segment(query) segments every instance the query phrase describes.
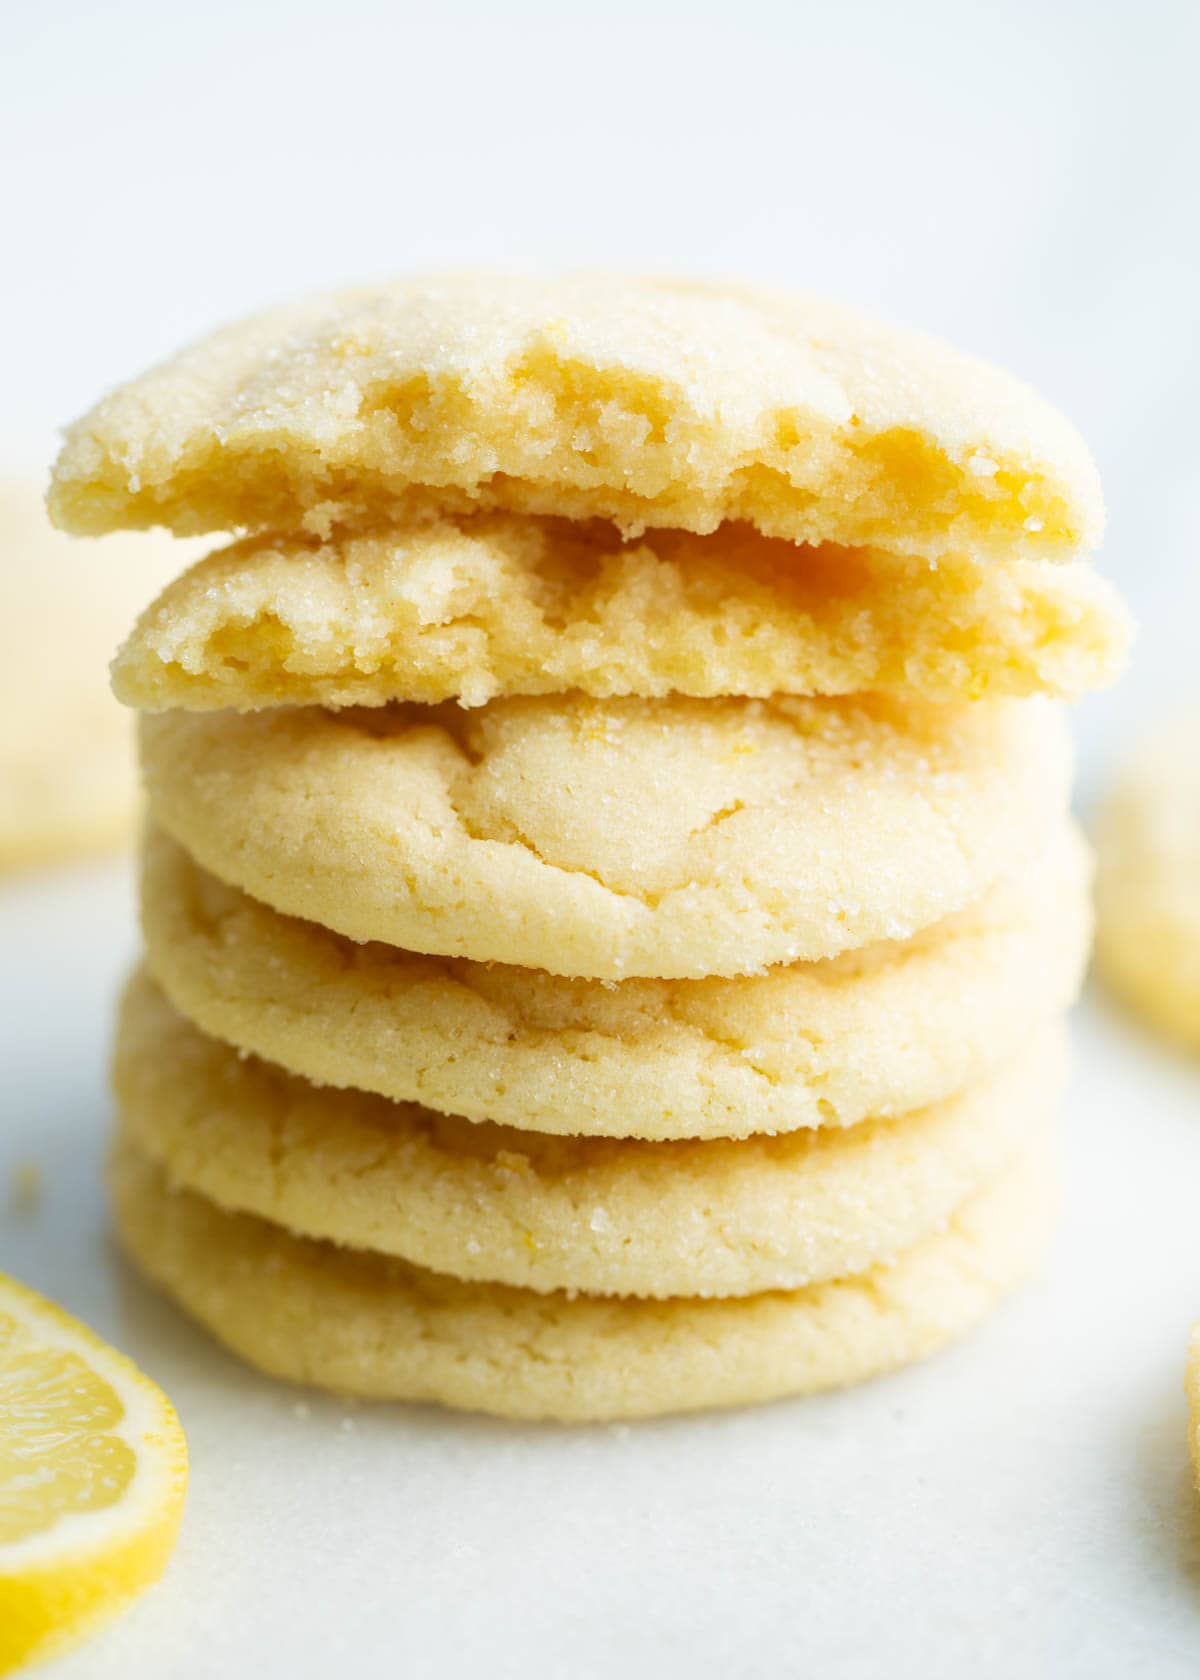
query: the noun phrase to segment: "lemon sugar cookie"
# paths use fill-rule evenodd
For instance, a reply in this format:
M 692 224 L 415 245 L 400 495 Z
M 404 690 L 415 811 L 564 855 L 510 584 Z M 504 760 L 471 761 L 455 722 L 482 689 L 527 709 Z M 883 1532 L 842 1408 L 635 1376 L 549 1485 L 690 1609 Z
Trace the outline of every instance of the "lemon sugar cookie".
M 1043 700 L 946 708 L 867 697 L 844 699 L 602 701 L 556 696 L 495 702 L 476 710 L 400 707 L 340 713 L 288 708 L 246 715 L 169 713 L 142 718 L 142 765 L 153 818 L 210 871 L 275 907 L 358 939 L 596 978 L 677 977 L 746 973 L 769 964 L 826 958 L 880 939 L 900 939 L 965 906 L 1022 860 L 1036 855 L 1066 806 L 1070 754 L 1060 715 Z
M 529 1287 L 639 1296 L 738 1295 L 802 1285 L 865 1270 L 928 1234 L 1032 1139 L 1046 1138 L 1061 1083 L 1063 1034 L 1043 1029 L 1012 1065 L 976 1088 L 914 1115 L 787 1137 L 654 1144 L 612 1139 L 562 1138 L 458 1119 L 354 1091 L 320 1090 L 272 1065 L 243 1057 L 184 1022 L 145 976 L 138 975 L 123 999 L 115 1048 L 114 1087 L 127 1137 L 177 1183 L 231 1210 L 256 1214 L 304 1235 L 394 1255 L 448 1275 Z
M 1200 1491 L 1200 1324 L 1193 1328 L 1189 1342 L 1185 1378 L 1185 1389 L 1188 1405 L 1188 1443 L 1194 1478 Z
M 651 1300 L 538 1293 L 497 1284 L 466 1283 L 389 1258 L 304 1239 L 247 1214 L 230 1214 L 191 1192 L 170 1189 L 162 1172 L 127 1143 L 116 1148 L 109 1173 L 116 1219 L 125 1246 L 144 1273 L 232 1351 L 270 1375 L 363 1397 L 430 1401 L 511 1418 L 599 1421 L 751 1403 L 851 1384 L 926 1356 L 971 1326 L 1024 1279 L 1044 1254 L 1057 1196 L 1045 1146 L 1035 1147 L 959 1208 L 941 1229 L 887 1264 L 854 1278 L 737 1298 Z
M 1001 566 L 956 555 L 937 564 L 865 549 L 795 546 L 731 525 L 703 538 L 659 529 L 625 544 L 612 526 L 486 515 L 456 520 L 445 517 L 329 543 L 264 536 L 220 551 L 192 568 L 145 611 L 114 664 L 114 690 L 126 704 L 146 710 L 371 705 L 400 701 L 483 703 L 497 696 L 578 691 L 595 696 L 842 694 L 868 690 L 948 701 L 1038 692 L 1069 698 L 1111 680 L 1128 643 L 1128 618 L 1113 589 L 1089 567 L 1025 559 Z
M 1190 1048 L 1200 1050 L 1200 711 L 1177 717 L 1153 733 L 1118 780 L 1101 813 L 1097 828 L 1097 961 L 1103 975 L 1116 992 L 1165 1035 Z
M 78 533 L 163 523 L 182 534 L 221 529 L 317 531 L 375 524 L 430 505 L 455 511 L 494 507 L 518 512 L 613 520 L 631 533 L 656 525 L 703 533 L 735 520 L 791 542 L 871 545 L 932 558 L 955 552 L 1062 559 L 1097 546 L 1103 517 L 1097 472 L 1073 427 L 1019 381 L 918 333 L 879 323 L 833 303 L 710 284 L 593 276 L 546 278 L 492 275 L 416 278 L 300 301 L 221 330 L 107 397 L 69 430 L 50 491 L 53 516 Z
M 132 839 L 138 805 L 134 730 L 127 714 L 114 702 L 108 688 L 108 666 L 134 615 L 185 561 L 162 537 L 116 537 L 93 550 L 68 541 L 49 524 L 38 487 L 24 481 L 0 479 L 0 552 L 2 657 L 0 661 L 0 868 L 25 867 L 111 847 Z
M 147 966 L 179 1011 L 209 1033 L 321 1083 L 370 1091 L 448 1112 L 551 1133 L 658 1138 L 740 1136 L 854 1122 L 923 1108 L 990 1076 L 1036 1029 L 1074 1001 L 1090 938 L 1089 857 L 1079 834 L 1064 827 L 1043 855 L 968 908 L 904 942 L 887 942 L 822 963 L 792 965 L 737 979 L 580 981 L 507 965 L 422 956 L 375 942 L 360 946 L 313 923 L 285 917 L 210 876 L 160 830 L 147 833 L 142 862 L 141 907 Z

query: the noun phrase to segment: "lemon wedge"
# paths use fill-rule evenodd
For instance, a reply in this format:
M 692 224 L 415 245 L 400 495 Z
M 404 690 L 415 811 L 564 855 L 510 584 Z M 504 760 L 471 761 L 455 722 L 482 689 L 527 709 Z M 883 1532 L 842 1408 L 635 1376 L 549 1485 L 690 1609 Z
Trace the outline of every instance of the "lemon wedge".
M 161 1573 L 171 1552 L 181 1516 L 187 1480 L 187 1444 L 173 1408 L 162 1392 L 127 1359 L 47 1300 L 0 1275 L 0 1675 L 26 1660 L 54 1653 L 118 1610 Z

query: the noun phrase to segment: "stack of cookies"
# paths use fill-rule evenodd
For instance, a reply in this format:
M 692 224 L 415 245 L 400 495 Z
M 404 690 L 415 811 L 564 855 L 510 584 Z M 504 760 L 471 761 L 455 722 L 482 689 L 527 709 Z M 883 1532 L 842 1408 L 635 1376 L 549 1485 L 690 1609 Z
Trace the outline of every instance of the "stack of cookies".
M 1052 1121 L 1062 1068 L 1062 1016 L 1077 987 L 1089 936 L 1087 857 L 1067 818 L 1070 751 L 1057 701 L 1112 677 L 1128 634 L 1122 607 L 1087 563 L 1103 517 L 1095 470 L 1074 431 L 1018 383 L 930 341 L 822 303 L 689 283 L 496 279 L 419 281 L 313 300 L 220 332 L 106 399 L 70 431 L 50 494 L 55 520 L 81 534 L 148 525 L 248 534 L 180 576 L 142 618 L 114 664 L 117 695 L 140 711 L 149 811 L 141 887 L 146 957 L 123 1002 L 114 1067 L 120 1113 L 111 1181 L 121 1236 L 139 1266 L 223 1341 L 265 1370 L 346 1393 L 423 1399 L 519 1417 L 612 1418 L 751 1401 L 853 1382 L 923 1355 L 978 1320 L 1040 1257 L 1053 1208 Z

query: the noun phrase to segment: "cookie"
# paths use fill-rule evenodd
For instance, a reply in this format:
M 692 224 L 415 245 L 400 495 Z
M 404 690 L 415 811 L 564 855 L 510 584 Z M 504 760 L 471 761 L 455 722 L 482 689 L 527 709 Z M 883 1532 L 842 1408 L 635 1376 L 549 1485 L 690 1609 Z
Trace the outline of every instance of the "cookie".
M 266 1373 L 352 1396 L 429 1401 L 513 1418 L 597 1421 L 749 1403 L 851 1384 L 923 1357 L 970 1327 L 1031 1271 L 1044 1253 L 1055 1201 L 1044 1148 L 1032 1150 L 962 1206 L 939 1232 L 918 1242 L 894 1262 L 849 1279 L 737 1298 L 648 1300 L 543 1294 L 496 1284 L 465 1283 L 399 1261 L 300 1238 L 251 1215 L 226 1213 L 193 1192 L 171 1190 L 160 1170 L 126 1143 L 114 1151 L 110 1179 L 117 1225 L 126 1250 L 145 1274 L 229 1348 Z
M 119 537 L 97 549 L 67 539 L 50 527 L 39 486 L 17 480 L 0 480 L 0 544 L 3 596 L 0 669 L 0 868 L 25 867 L 126 843 L 135 826 L 138 803 L 134 733 L 131 721 L 109 694 L 108 665 L 132 619 L 179 565 L 175 545 L 159 537 Z
M 849 700 L 597 700 L 555 696 L 494 702 L 480 709 L 398 707 L 342 713 L 288 708 L 245 715 L 169 713 L 142 719 L 142 761 L 153 817 L 207 869 L 271 905 L 358 939 L 596 978 L 747 973 L 768 964 L 820 959 L 882 939 L 900 939 L 965 906 L 1040 845 L 1061 819 L 1069 774 L 1069 744 L 1058 712 L 1038 698 L 948 709 L 865 696 Z
M 325 1084 L 354 1087 L 448 1112 L 553 1133 L 658 1138 L 742 1136 L 856 1122 L 925 1107 L 986 1078 L 1076 995 L 1090 936 L 1088 853 L 1076 831 L 1063 827 L 1045 854 L 968 909 L 903 942 L 878 945 L 822 963 L 779 967 L 733 980 L 583 982 L 504 965 L 422 956 L 377 943 L 360 946 L 313 923 L 281 915 L 207 873 L 161 831 L 148 831 L 143 856 L 140 904 L 148 967 L 178 1009 L 208 1033 Z
M 965 1198 L 994 1176 L 1028 1138 L 1045 1135 L 1060 1092 L 1064 1049 L 1062 1030 L 1041 1031 L 1014 1064 L 986 1084 L 914 1115 L 780 1138 L 661 1143 L 555 1137 L 457 1118 L 355 1091 L 325 1090 L 208 1038 L 178 1015 L 145 974 L 136 975 L 122 1002 L 113 1067 L 114 1087 L 128 1139 L 180 1184 L 233 1211 L 253 1213 L 304 1235 L 398 1257 L 459 1278 L 506 1283 L 543 1292 L 559 1289 L 634 1296 L 725 1296 L 792 1288 L 868 1269 L 939 1227 Z
M 611 527 L 495 515 L 412 523 L 385 535 L 347 537 L 334 545 L 260 537 L 214 554 L 179 579 L 146 611 L 114 664 L 114 689 L 126 704 L 147 710 L 372 705 L 394 701 L 483 703 L 497 696 L 578 691 L 595 696 L 834 694 L 875 691 L 947 701 L 1043 692 L 1066 698 L 1103 684 L 1118 671 L 1129 637 L 1128 618 L 1112 588 L 1089 567 L 1028 560 L 1004 566 L 953 556 L 938 565 L 870 550 L 794 547 L 730 525 L 705 538 L 658 531 L 627 545 Z
M 1101 973 L 1117 994 L 1165 1036 L 1193 1050 L 1200 1050 L 1200 712 L 1175 717 L 1150 737 L 1119 780 L 1102 811 L 1098 825 L 1097 960 Z
M 1188 1404 L 1188 1442 L 1194 1478 L 1200 1491 L 1200 1324 L 1193 1329 L 1190 1340 L 1185 1376 L 1185 1388 Z
M 658 525 L 704 533 L 732 520 L 793 542 L 873 545 L 930 558 L 956 553 L 1059 558 L 1097 546 L 1103 522 L 1098 477 L 1081 439 L 1059 415 L 1021 383 L 936 341 L 818 300 L 684 281 L 587 276 L 550 279 L 494 275 L 412 279 L 298 302 L 219 331 L 111 395 L 70 429 L 56 469 L 50 506 L 63 527 L 84 532 L 163 523 L 180 532 L 376 526 L 425 506 L 465 512 L 480 508 L 612 520 L 630 534 Z

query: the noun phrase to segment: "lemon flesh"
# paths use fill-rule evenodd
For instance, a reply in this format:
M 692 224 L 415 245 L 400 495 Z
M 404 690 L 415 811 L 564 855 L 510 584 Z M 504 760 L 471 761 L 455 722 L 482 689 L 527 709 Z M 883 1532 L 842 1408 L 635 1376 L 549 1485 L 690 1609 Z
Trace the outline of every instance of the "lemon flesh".
M 128 1360 L 52 1304 L 13 1281 L 0 1276 L 0 1675 L 28 1660 L 58 1651 L 120 1608 L 161 1573 L 172 1550 L 182 1511 L 187 1478 L 187 1443 L 167 1397 Z

